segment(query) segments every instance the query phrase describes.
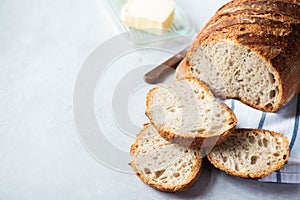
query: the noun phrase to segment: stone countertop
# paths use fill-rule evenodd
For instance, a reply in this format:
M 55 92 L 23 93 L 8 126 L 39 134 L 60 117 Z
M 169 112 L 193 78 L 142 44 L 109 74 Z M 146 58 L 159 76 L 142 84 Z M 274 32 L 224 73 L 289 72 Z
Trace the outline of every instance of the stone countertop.
M 11 0 L 3 0 L 0 4 L 0 107 L 1 111 L 0 120 L 0 199 L 86 199 L 219 199 L 300 199 L 300 185 L 265 183 L 233 177 L 217 170 L 208 165 L 204 170 L 203 175 L 192 189 L 187 192 L 176 194 L 170 194 L 157 191 L 145 185 L 134 174 L 122 173 L 111 169 L 101 164 L 90 155 L 83 146 L 77 133 L 73 113 L 73 93 L 76 78 L 82 65 L 91 52 L 102 43 L 120 32 L 109 12 L 104 0 L 94 1 L 72 0 L 46 0 L 42 1 L 34 0 L 23 1 Z M 177 2 L 199 30 L 218 7 L 227 1 L 200 1 L 186 0 Z

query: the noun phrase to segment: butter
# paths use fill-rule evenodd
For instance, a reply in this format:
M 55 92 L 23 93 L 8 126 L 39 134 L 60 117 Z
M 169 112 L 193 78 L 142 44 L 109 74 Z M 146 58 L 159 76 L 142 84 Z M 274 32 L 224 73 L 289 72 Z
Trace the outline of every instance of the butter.
M 148 32 L 159 34 L 166 32 L 171 26 L 173 22 L 174 16 L 175 4 L 173 0 L 129 0 L 123 7 L 121 11 L 121 20 L 126 26 L 138 29 L 142 29 Z

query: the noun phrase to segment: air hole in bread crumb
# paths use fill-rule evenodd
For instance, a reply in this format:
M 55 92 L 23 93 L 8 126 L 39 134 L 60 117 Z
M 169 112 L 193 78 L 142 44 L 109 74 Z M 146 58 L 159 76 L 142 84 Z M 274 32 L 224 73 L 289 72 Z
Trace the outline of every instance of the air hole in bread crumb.
M 283 156 L 284 161 L 287 157 L 287 155 L 283 155 Z
M 262 142 L 260 138 L 258 141 L 258 144 L 261 148 L 262 146 Z
M 271 90 L 269 94 L 269 98 L 271 99 L 274 98 L 276 93 L 275 90 Z
M 227 156 L 223 156 L 222 158 L 223 162 L 226 162 L 227 160 Z
M 256 164 L 257 160 L 257 156 L 251 156 L 251 163 L 252 165 Z
M 253 142 L 254 144 L 256 140 L 254 136 L 250 136 L 249 138 L 249 142 L 253 144 Z
M 272 109 L 273 107 L 274 106 L 270 103 L 269 103 L 264 106 L 268 109 Z
M 239 168 L 237 164 L 235 164 L 235 170 L 238 171 L 239 171 Z
M 180 173 L 176 172 L 174 172 L 173 175 L 175 177 L 179 177 L 180 175 Z
M 269 79 L 272 84 L 276 83 L 275 82 L 275 78 L 273 74 L 271 73 L 269 73 Z
M 227 124 L 231 125 L 235 122 L 232 121 Z
M 156 171 L 155 174 L 156 178 L 158 178 L 166 171 L 164 170 L 158 170 L 160 171 Z
M 273 155 L 276 157 L 280 156 L 279 155 L 279 153 L 274 153 Z
M 151 174 L 151 170 L 148 168 L 144 168 L 145 175 L 146 174 Z
M 264 138 L 263 139 L 263 144 L 266 149 L 268 146 L 268 140 Z
M 246 28 L 242 27 L 238 30 L 243 31 L 245 31 L 245 29 Z

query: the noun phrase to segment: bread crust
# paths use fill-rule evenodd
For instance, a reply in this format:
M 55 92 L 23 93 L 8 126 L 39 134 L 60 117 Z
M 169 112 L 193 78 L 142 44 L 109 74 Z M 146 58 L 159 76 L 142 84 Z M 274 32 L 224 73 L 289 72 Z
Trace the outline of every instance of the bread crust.
M 300 91 L 300 8 L 300 2 L 291 0 L 278 1 L 274 1 L 274 5 L 270 3 L 266 5 L 262 4 L 264 0 L 246 1 L 236 0 L 238 1 L 232 1 L 222 7 L 208 22 L 196 37 L 188 52 L 184 63 L 187 76 L 191 76 L 189 64 L 189 59 L 198 46 L 212 42 L 228 41 L 244 47 L 248 49 L 267 62 L 272 72 L 274 72 L 279 84 L 279 94 L 274 106 L 261 105 L 252 103 L 239 96 L 230 96 L 224 95 L 223 98 L 235 98 L 250 106 L 263 111 L 270 112 L 274 112 L 287 103 Z M 250 9 L 251 5 L 255 5 L 250 12 L 229 12 L 228 9 L 238 5 L 241 7 L 245 7 Z M 260 12 L 260 16 L 254 14 Z M 288 13 L 293 8 L 290 14 Z
M 265 171 L 261 173 L 257 173 L 257 174 L 249 172 L 237 172 L 234 170 L 227 168 L 222 165 L 216 160 L 213 157 L 211 153 L 208 153 L 207 157 L 210 162 L 217 168 L 231 175 L 240 177 L 244 178 L 259 179 L 263 178 L 273 172 L 282 168 L 282 167 L 286 162 L 288 160 L 290 151 L 289 148 L 289 143 L 287 138 L 285 137 L 280 133 L 272 131 L 267 130 L 255 129 L 236 129 L 236 131 L 252 131 L 260 134 L 264 134 L 269 133 L 273 136 L 281 137 L 287 148 L 285 149 L 285 153 L 286 157 L 285 157 L 276 165 L 270 167 Z
M 296 23 L 299 23 L 300 17 L 300 5 L 299 1 L 287 0 L 278 0 L 268 1 L 270 0 L 243 1 L 235 0 L 237 1 L 232 1 L 226 4 L 218 10 L 213 18 L 216 19 L 220 15 L 235 15 L 242 14 L 259 16 L 269 18 L 274 18 L 280 21 Z
M 196 154 L 196 163 L 195 167 L 190 175 L 186 181 L 186 182 L 179 185 L 165 185 L 156 183 L 150 180 L 137 170 L 136 166 L 131 161 L 129 164 L 133 169 L 135 173 L 143 182 L 152 187 L 159 190 L 167 192 L 180 192 L 185 191 L 192 187 L 198 179 L 201 173 L 202 169 L 202 160 L 201 155 L 199 149 L 197 149 Z M 137 133 L 137 138 L 135 142 L 131 145 L 130 153 L 133 157 L 136 153 L 136 151 L 138 147 L 138 143 L 140 139 L 139 135 L 141 135 L 144 129 L 151 125 L 152 124 L 146 123 L 145 125 L 144 123 L 144 128 L 138 135 Z
M 166 129 L 155 124 L 151 116 L 150 111 L 149 105 L 150 103 L 150 97 L 153 92 L 159 88 L 155 87 L 150 90 L 147 95 L 146 100 L 146 110 L 145 114 L 149 119 L 151 123 L 158 131 L 161 136 L 171 142 L 186 146 L 202 148 L 214 146 L 214 145 L 219 144 L 226 140 L 230 135 L 230 133 L 234 130 L 237 123 L 237 119 L 235 115 L 227 105 L 223 103 L 219 102 L 217 102 L 219 105 L 225 109 L 225 112 L 229 113 L 231 121 L 228 123 L 231 123 L 231 127 L 218 135 L 204 136 L 203 135 L 191 136 L 182 135 L 178 134 L 171 130 Z M 202 82 L 194 78 L 188 77 L 190 78 L 185 78 L 181 80 L 185 79 L 196 83 L 201 87 L 209 94 L 214 98 L 213 95 L 207 86 Z

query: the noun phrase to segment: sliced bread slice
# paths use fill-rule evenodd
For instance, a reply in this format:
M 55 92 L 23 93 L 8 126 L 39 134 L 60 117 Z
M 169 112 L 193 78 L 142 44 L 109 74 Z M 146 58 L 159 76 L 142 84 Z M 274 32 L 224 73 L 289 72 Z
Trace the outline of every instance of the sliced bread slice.
M 245 178 L 251 178 L 256 179 L 265 177 L 272 172 L 281 168 L 288 159 L 289 155 L 289 146 L 287 138 L 281 134 L 272 131 L 255 129 L 236 129 L 230 137 L 223 143 L 214 147 L 212 151 L 207 156 L 209 161 L 217 168 L 229 174 Z
M 221 143 L 223 141 L 228 137 L 230 131 L 234 129 L 237 121 L 233 112 L 224 104 L 216 101 L 213 95 L 205 84 L 193 78 L 187 78 L 175 81 L 168 85 L 159 86 L 150 90 L 147 95 L 146 106 L 146 114 L 161 136 L 172 142 L 178 143 L 183 145 L 197 147 L 206 147 Z
M 153 126 L 149 124 L 145 124 L 143 130 L 138 134 L 135 142 L 131 147 L 130 152 L 134 159 L 129 163 L 139 178 L 147 184 L 159 190 L 173 192 L 184 191 L 191 187 L 198 177 L 201 168 L 202 160 L 200 154 L 199 149 L 195 148 L 189 148 L 181 146 L 177 144 L 173 144 L 161 137 Z

